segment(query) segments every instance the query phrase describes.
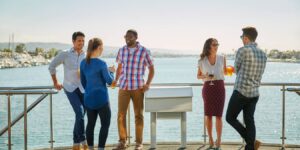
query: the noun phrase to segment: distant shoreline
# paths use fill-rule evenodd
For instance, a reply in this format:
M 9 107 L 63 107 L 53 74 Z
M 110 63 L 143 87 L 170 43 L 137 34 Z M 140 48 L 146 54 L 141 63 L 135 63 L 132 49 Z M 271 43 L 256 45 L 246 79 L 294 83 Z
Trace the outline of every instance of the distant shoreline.
M 25 52 L 21 53 L 1 52 L 0 53 L 0 69 L 22 68 L 24 68 L 38 66 L 47 65 L 51 62 L 52 58 L 47 58 L 40 54 L 33 55 L 32 53 Z M 170 54 L 164 54 L 154 53 L 154 58 L 173 58 L 192 57 L 197 57 L 197 55 L 190 55 Z M 111 54 L 110 55 L 106 55 L 101 58 L 114 58 L 116 57 Z
M 40 55 L 34 56 L 29 55 L 28 53 L 18 54 L 16 53 L 10 56 L 4 56 L 3 53 L 0 52 L 0 69 L 5 69 L 22 68 L 26 68 L 31 67 L 48 65 L 51 62 L 52 58 L 50 59 L 48 59 Z M 175 54 L 171 55 L 156 55 L 152 57 L 157 58 L 186 58 L 190 57 L 194 58 L 199 56 L 197 55 L 182 55 Z M 268 61 L 266 62 L 271 62 L 290 63 L 300 63 L 300 60 L 290 59 L 276 59 L 268 58 Z M 114 58 L 116 57 L 110 56 L 104 56 L 101 58 Z M 228 60 L 234 60 L 233 58 L 229 57 Z
M 35 55 L 30 55 L 30 54 L 26 52 L 22 53 L 1 52 L 0 53 L 0 69 L 19 68 L 24 68 L 28 67 L 37 66 L 46 65 L 50 63 L 50 59 L 48 59 L 43 56 L 39 54 Z
M 46 65 L 50 63 L 53 57 L 55 57 L 60 51 L 69 49 L 73 46 L 71 44 L 61 43 L 34 42 L 22 43 L 14 43 L 14 46 L 7 48 L 8 43 L 0 43 L 0 69 L 11 68 L 20 68 L 36 66 Z M 294 63 L 300 63 L 300 51 L 292 50 L 281 51 L 274 49 L 269 51 L 265 50 L 268 57 L 268 62 L 273 62 Z M 190 54 L 177 50 L 155 48 L 151 48 L 151 53 L 154 58 L 181 58 L 186 57 L 199 58 L 199 54 L 190 53 Z M 103 48 L 106 50 L 103 53 L 102 58 L 115 58 L 117 54 L 119 49 L 118 47 L 107 46 Z M 234 60 L 235 56 L 235 52 L 231 54 L 219 54 L 222 55 L 226 55 L 226 60 Z M 189 52 L 187 49 L 185 52 Z
M 300 63 L 300 60 L 294 59 L 276 59 L 268 58 L 268 60 L 266 61 L 271 62 L 276 62 L 289 63 Z

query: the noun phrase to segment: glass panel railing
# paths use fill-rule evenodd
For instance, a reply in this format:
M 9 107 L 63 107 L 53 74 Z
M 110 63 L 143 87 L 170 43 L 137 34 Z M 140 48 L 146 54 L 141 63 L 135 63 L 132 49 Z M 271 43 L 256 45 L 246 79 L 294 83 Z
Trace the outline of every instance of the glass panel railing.
M 281 144 L 282 128 L 282 84 L 264 84 L 260 90 L 261 95 L 256 109 L 255 116 L 257 131 L 257 138 L 262 140 L 265 143 L 272 143 Z M 72 145 L 72 136 L 75 117 L 68 100 L 63 92 L 53 95 L 53 118 L 54 146 L 56 147 Z M 50 147 L 49 141 L 50 139 L 50 131 L 49 96 L 28 113 L 28 123 L 27 127 L 28 137 L 27 143 L 28 149 L 32 149 Z M 203 142 L 204 126 L 203 103 L 201 94 L 202 87 L 198 84 L 184 84 L 169 84 L 172 85 L 193 85 L 193 111 L 187 113 L 187 142 Z M 286 102 L 285 113 L 285 128 L 287 140 L 285 140 L 285 144 L 299 144 L 300 136 L 300 123 L 298 107 L 300 96 L 292 92 L 286 92 L 285 97 Z M 180 142 L 180 120 L 157 120 L 157 142 Z M 117 115 L 117 99 L 118 89 L 109 90 L 112 114 L 111 124 L 107 144 L 114 144 L 118 142 Z M 234 129 L 226 123 L 225 118 L 228 102 L 233 89 L 232 83 L 226 87 L 226 98 L 223 116 L 223 134 L 222 136 L 223 142 L 242 142 L 242 140 Z M 12 139 L 13 149 L 23 149 L 24 145 L 24 119 L 22 119 L 14 125 L 12 129 Z M 12 120 L 19 114 L 24 111 L 24 95 L 15 95 L 11 97 L 11 116 Z M 0 95 L 0 129 L 3 129 L 7 124 L 7 95 Z M 150 113 L 145 112 L 144 121 L 144 142 L 150 143 Z M 131 143 L 134 143 L 135 136 L 134 117 L 133 108 L 131 103 L 130 112 L 130 127 Z M 6 131 L 0 138 L 0 148 L 7 148 L 8 136 Z M 28 95 L 28 106 L 36 100 L 41 95 Z M 98 133 L 100 129 L 100 122 L 99 119 L 95 128 L 95 133 Z M 285 86 L 290 87 L 300 86 L 300 83 L 292 86 Z M 242 114 L 238 117 L 242 120 Z M 97 137 L 94 142 L 97 143 Z

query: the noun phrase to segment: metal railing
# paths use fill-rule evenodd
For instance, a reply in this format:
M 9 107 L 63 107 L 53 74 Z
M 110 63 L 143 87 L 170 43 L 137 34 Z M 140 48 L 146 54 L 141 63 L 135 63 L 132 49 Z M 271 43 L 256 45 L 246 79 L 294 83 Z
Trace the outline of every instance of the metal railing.
M 7 145 L 9 150 L 13 149 L 12 148 L 12 139 L 11 128 L 22 118 L 24 118 L 24 149 L 26 150 L 28 149 L 27 142 L 28 137 L 27 128 L 27 113 L 31 111 L 33 109 L 42 101 L 48 96 L 50 96 L 49 103 L 50 101 L 49 107 L 50 105 L 50 139 L 49 143 L 50 143 L 52 150 L 53 148 L 53 142 L 54 144 L 53 135 L 53 125 L 52 104 L 52 94 L 57 94 L 58 92 L 59 91 L 53 89 L 53 87 L 49 86 L 44 86 L 40 87 L 0 87 L 0 95 L 6 95 L 7 97 L 7 119 L 8 123 L 6 127 L 2 128 L 0 132 L 0 136 L 1 136 L 6 132 L 8 132 L 8 143 Z M 14 95 L 24 95 L 24 111 L 17 116 L 12 122 L 11 120 L 11 96 L 13 96 Z M 27 96 L 30 95 L 42 95 L 37 99 L 28 107 L 27 106 Z
M 296 92 L 299 96 L 300 94 L 300 88 L 287 88 L 289 87 L 293 87 L 300 86 L 300 83 L 261 83 L 261 86 L 264 87 L 281 87 L 282 95 L 282 119 L 281 134 L 281 138 L 280 136 L 281 142 L 281 149 L 285 149 L 286 147 L 285 141 L 286 139 L 285 127 L 286 125 L 286 117 L 285 119 L 286 113 L 286 105 L 285 107 L 286 99 L 286 91 L 292 92 Z M 161 83 L 159 84 L 154 84 L 151 86 L 203 86 L 203 83 Z M 203 135 L 204 145 L 206 144 L 206 140 L 207 134 L 206 136 L 205 120 L 205 116 L 204 118 L 204 131 Z M 234 86 L 234 83 L 225 83 L 225 86 Z M 246 141 L 242 141 L 243 145 L 239 148 L 242 149 L 244 146 L 244 142 Z
M 59 92 L 52 87 L 54 86 L 34 86 L 30 87 L 0 87 L 0 95 L 7 95 L 7 103 L 8 121 L 8 125 L 1 130 L 0 131 L 0 137 L 6 132 L 8 132 L 8 149 L 11 150 L 12 146 L 11 139 L 11 129 L 13 125 L 17 123 L 20 119 L 24 117 L 24 149 L 27 150 L 27 113 L 29 112 L 42 101 L 48 96 L 50 96 L 49 102 L 50 112 L 49 111 L 50 119 L 50 148 L 53 149 L 54 138 L 53 133 L 53 126 L 52 103 L 52 94 L 56 94 Z M 282 114 L 281 139 L 281 149 L 285 149 L 286 145 L 285 142 L 286 138 L 285 127 L 286 126 L 285 121 L 285 113 L 286 91 L 293 92 L 297 92 L 300 96 L 300 88 L 295 88 L 296 86 L 300 87 L 300 83 L 261 83 L 261 86 L 274 87 L 281 87 L 282 97 Z M 24 95 L 24 112 L 20 114 L 11 122 L 11 95 Z M 155 86 L 187 86 L 198 87 L 204 85 L 201 83 L 158 83 L 152 84 L 153 88 Z M 35 95 L 37 94 L 42 94 L 39 98 L 27 108 L 27 95 Z M 131 144 L 130 121 L 130 106 L 127 115 L 128 119 L 127 120 L 128 143 Z M 204 146 L 206 143 L 206 138 L 207 138 L 205 126 L 205 116 L 204 119 L 204 127 L 203 136 Z M 226 83 L 225 86 L 233 86 L 235 83 Z

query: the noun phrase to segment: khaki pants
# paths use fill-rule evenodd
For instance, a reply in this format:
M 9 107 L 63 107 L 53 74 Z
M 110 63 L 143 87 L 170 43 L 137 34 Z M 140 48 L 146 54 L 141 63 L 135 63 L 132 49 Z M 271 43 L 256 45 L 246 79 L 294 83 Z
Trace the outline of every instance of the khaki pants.
M 126 124 L 126 116 L 128 108 L 130 101 L 131 98 L 132 100 L 134 109 L 135 117 L 135 127 L 136 143 L 141 144 L 142 144 L 143 137 L 144 119 L 143 113 L 144 109 L 144 93 L 142 89 L 134 90 L 121 90 L 120 88 L 118 98 L 118 122 L 119 138 L 120 142 L 126 142 L 127 135 Z

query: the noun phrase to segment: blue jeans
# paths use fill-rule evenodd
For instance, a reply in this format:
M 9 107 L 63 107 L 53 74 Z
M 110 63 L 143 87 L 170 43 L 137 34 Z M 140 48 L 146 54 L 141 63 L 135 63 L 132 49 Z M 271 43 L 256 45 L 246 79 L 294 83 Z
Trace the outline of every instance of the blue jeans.
M 99 135 L 98 144 L 98 148 L 105 148 L 105 145 L 107 138 L 109 130 L 111 117 L 111 111 L 109 103 L 104 106 L 96 110 L 94 110 L 87 108 L 87 114 L 88 120 L 86 132 L 87 142 L 89 147 L 94 146 L 94 130 L 98 115 L 100 117 L 101 127 Z
M 259 97 L 257 97 L 249 98 L 242 95 L 242 94 L 235 90 L 232 95 L 229 102 L 226 116 L 226 120 L 241 136 L 241 137 L 245 139 L 247 146 L 246 144 L 245 150 L 254 150 L 254 146 L 256 133 L 254 117 L 254 113 L 255 111 L 257 100 L 258 102 Z M 243 111 L 243 115 L 245 124 L 245 126 L 236 119 L 241 111 Z
M 85 136 L 84 117 L 85 113 L 84 102 L 84 96 L 79 89 L 78 87 L 77 89 L 72 92 L 67 92 L 69 91 L 64 90 L 74 111 L 75 113 L 75 122 L 73 132 L 73 140 L 74 144 L 77 144 L 86 140 Z

